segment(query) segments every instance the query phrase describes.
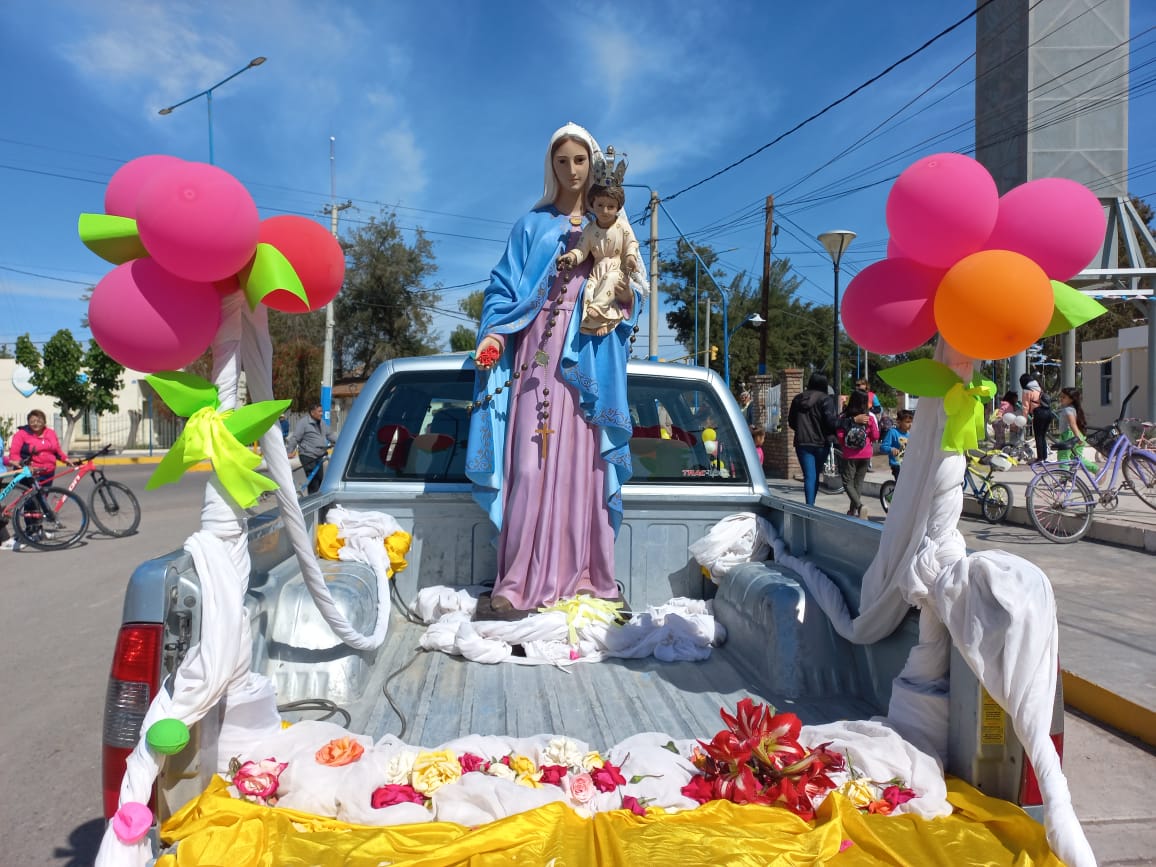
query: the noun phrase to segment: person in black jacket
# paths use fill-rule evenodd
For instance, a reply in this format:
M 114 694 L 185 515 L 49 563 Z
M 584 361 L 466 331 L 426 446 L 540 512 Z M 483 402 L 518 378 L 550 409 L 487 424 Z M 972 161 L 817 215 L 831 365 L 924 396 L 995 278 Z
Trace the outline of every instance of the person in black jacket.
M 796 454 L 803 471 L 806 503 L 813 506 L 817 495 L 820 473 L 827 459 L 837 424 L 838 413 L 834 397 L 828 394 L 828 381 L 826 375 L 820 372 L 813 372 L 808 382 L 807 389 L 794 397 L 789 408 L 788 425 L 795 432 L 794 441 Z

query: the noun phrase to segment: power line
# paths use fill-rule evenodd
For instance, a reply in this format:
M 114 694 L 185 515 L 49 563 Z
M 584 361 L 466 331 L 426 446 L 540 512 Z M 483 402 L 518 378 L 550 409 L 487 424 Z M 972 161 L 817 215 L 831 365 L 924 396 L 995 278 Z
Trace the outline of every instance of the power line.
M 990 5 L 995 0 L 985 0 L 982 4 L 948 27 L 944 29 L 913 51 L 905 55 L 874 76 L 863 82 L 841 97 L 832 102 L 759 148 L 711 175 L 684 188 L 665 198 L 664 202 L 669 202 L 686 192 L 704 184 L 720 176 L 745 162 L 796 132 L 884 77 L 897 68 L 922 52 L 936 42 L 976 16 L 978 12 Z

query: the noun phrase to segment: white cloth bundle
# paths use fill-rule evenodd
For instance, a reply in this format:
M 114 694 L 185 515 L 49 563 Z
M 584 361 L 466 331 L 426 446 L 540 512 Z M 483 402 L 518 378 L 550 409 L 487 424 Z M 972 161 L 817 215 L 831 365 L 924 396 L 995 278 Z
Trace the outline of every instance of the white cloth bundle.
M 477 600 L 472 591 L 438 586 L 420 589 L 412 609 L 429 624 L 420 641 L 422 648 L 462 656 L 474 662 L 566 665 L 576 662 L 596 662 L 608 657 L 627 658 L 655 657 L 664 661 L 696 661 L 708 658 L 712 647 L 725 642 L 725 629 L 714 619 L 709 601 L 675 598 L 661 606 L 652 606 L 623 625 L 592 619 L 580 619 L 573 624 L 577 641 L 571 644 L 568 617 L 562 610 L 532 614 L 518 621 L 471 621 Z M 513 656 L 512 645 L 521 645 L 526 655 Z
M 713 526 L 706 536 L 690 544 L 689 551 L 696 561 L 707 570 L 713 582 L 717 585 L 721 578 L 734 567 L 743 563 L 766 560 L 770 553 L 770 540 L 774 534 L 773 528 L 765 519 L 750 512 L 745 512 L 727 516 Z

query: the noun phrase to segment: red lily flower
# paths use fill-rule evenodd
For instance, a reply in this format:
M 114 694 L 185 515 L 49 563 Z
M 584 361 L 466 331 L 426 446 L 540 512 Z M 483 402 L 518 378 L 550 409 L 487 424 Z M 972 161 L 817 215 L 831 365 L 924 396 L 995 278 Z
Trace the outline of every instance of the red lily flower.
M 698 741 L 710 758 L 728 765 L 747 762 L 751 755 L 751 749 L 747 742 L 738 738 L 733 732 L 724 730 L 717 733 L 710 743 Z
M 720 716 L 729 729 L 738 737 L 745 741 L 760 740 L 768 734 L 767 726 L 774 712 L 774 708 L 758 704 L 749 698 L 744 698 L 738 703 L 735 716 L 730 715 L 725 709 L 720 709 Z

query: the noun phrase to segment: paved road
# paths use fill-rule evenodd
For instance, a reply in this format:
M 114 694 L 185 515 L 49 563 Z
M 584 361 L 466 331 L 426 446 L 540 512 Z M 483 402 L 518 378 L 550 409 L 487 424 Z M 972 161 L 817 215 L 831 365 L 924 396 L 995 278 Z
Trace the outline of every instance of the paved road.
M 132 486 L 145 510 L 139 535 L 121 540 L 91 538 L 84 546 L 60 552 L 0 553 L 0 581 L 6 598 L 0 612 L 0 691 L 6 702 L 0 736 L 0 768 L 4 769 L 0 796 L 0 865 L 85 867 L 92 864 L 102 831 L 100 780 L 100 727 L 108 668 L 119 623 L 124 586 L 132 569 L 146 558 L 176 549 L 197 525 L 205 475 L 196 475 L 154 492 L 143 491 L 148 467 L 115 467 L 109 475 Z M 1156 809 L 1151 794 L 1151 781 L 1156 778 L 1156 754 L 1070 714 L 1067 721 L 1066 764 L 1077 808 L 1103 865 L 1149 865 L 1156 850 Z M 1056 554 L 1072 561 L 1074 575 L 1087 574 L 1096 551 L 1083 543 Z M 1079 610 L 1069 612 L 1074 628 L 1079 625 Z

